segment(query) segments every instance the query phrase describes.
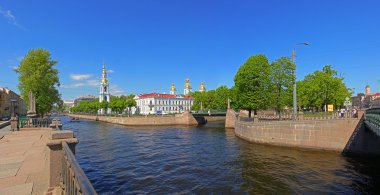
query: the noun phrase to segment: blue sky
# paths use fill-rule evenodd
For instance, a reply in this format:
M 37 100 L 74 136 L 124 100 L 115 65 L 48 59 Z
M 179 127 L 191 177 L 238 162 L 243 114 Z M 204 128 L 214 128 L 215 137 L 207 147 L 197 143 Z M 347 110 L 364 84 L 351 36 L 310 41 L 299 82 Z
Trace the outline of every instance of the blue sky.
M 0 2 L 0 85 L 17 91 L 17 74 L 11 70 L 31 48 L 44 48 L 50 51 L 53 59 L 59 61 L 57 67 L 60 72 L 61 91 L 63 99 L 72 99 L 79 96 L 89 94 L 98 95 L 97 83 L 100 79 L 103 61 L 110 71 L 108 75 L 112 94 L 132 94 L 150 92 L 168 92 L 172 81 L 176 84 L 177 90 L 182 91 L 187 76 L 194 89 L 198 89 L 201 81 L 204 81 L 207 89 L 214 89 L 221 85 L 233 86 L 233 78 L 238 68 L 249 56 L 262 53 L 271 61 L 283 56 L 290 56 L 292 48 L 299 42 L 310 42 L 310 46 L 297 47 L 297 79 L 302 79 L 305 75 L 321 68 L 329 63 L 344 76 L 348 87 L 355 88 L 355 92 L 362 92 L 366 84 L 370 85 L 373 91 L 380 91 L 380 11 L 380 1 L 321 0 L 317 1 L 296 0 L 292 1 L 280 0 L 254 1 L 194 0 L 190 1 L 180 0 L 86 1 L 28 1 L 6 0 Z

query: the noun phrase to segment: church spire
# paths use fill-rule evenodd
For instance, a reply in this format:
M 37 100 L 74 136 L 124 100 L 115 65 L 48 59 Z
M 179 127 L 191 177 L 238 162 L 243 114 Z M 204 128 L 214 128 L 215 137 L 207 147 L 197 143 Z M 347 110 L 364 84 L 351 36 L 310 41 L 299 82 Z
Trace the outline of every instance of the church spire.
M 106 79 L 107 76 L 105 64 L 103 62 L 102 73 L 102 82 L 100 83 L 107 83 L 107 77 Z

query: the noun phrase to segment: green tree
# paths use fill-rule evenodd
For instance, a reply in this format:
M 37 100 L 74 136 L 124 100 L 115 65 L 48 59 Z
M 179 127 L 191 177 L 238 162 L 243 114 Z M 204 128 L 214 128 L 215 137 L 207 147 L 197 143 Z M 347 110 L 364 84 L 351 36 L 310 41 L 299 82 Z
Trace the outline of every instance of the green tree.
M 215 109 L 227 109 L 227 101 L 229 97 L 231 99 L 230 95 L 230 91 L 228 87 L 224 85 L 223 85 L 219 87 L 215 90 L 215 93 L 213 107 Z
M 245 109 L 249 111 L 249 117 L 251 117 L 251 112 L 253 109 L 255 116 L 258 109 L 263 109 L 267 108 L 269 103 L 268 98 L 270 83 L 270 68 L 269 63 L 265 55 L 258 54 L 260 55 L 251 56 L 239 69 L 235 76 L 234 81 L 237 88 L 238 96 L 241 108 Z
M 271 92 L 272 99 L 271 97 L 272 104 L 276 108 L 276 112 L 278 113 L 281 119 L 281 113 L 285 106 L 292 106 L 292 95 L 293 89 L 292 87 L 295 80 L 293 73 L 295 66 L 291 62 L 289 58 L 285 57 L 280 57 L 282 58 L 278 59 L 271 64 L 271 72 L 270 76 L 271 80 Z
M 137 104 L 137 102 L 133 99 L 129 99 L 126 101 L 126 105 L 128 108 L 128 116 L 130 116 L 131 110 L 131 108 L 136 106 Z
M 118 97 L 114 96 L 111 100 L 109 104 L 109 107 L 114 111 L 118 113 L 122 112 L 126 107 L 126 100 L 123 98 L 126 96 L 122 97 Z
M 100 108 L 104 110 L 104 114 L 105 112 L 106 114 L 109 107 L 109 102 L 105 101 L 101 101 L 103 102 L 100 102 Z
M 193 105 L 191 109 L 201 111 L 208 108 L 210 100 L 210 93 L 208 92 L 204 92 L 194 91 L 196 92 L 192 92 L 191 95 L 194 99 Z
M 299 101 L 303 106 L 310 107 L 321 108 L 326 111 L 327 104 L 334 104 L 337 106 L 342 106 L 346 97 L 350 97 L 351 95 L 350 89 L 345 86 L 344 77 L 338 76 L 338 72 L 331 67 L 331 65 L 327 65 L 323 67 L 322 71 L 316 71 L 313 73 L 305 76 L 305 79 L 299 83 L 298 93 Z
M 51 59 L 50 52 L 44 49 L 30 49 L 27 54 L 21 61 L 19 65 L 15 70 L 19 75 L 19 83 L 18 87 L 20 91 L 22 97 L 28 101 L 29 91 L 32 91 L 36 99 L 36 112 L 42 116 L 51 110 L 54 104 L 60 104 L 60 95 L 56 87 L 59 87 L 60 83 L 59 82 L 58 70 L 53 67 L 59 62 Z
M 234 86 L 229 89 L 229 95 L 231 103 L 230 104 L 232 109 L 236 110 L 241 108 L 238 96 L 238 91 L 236 86 Z

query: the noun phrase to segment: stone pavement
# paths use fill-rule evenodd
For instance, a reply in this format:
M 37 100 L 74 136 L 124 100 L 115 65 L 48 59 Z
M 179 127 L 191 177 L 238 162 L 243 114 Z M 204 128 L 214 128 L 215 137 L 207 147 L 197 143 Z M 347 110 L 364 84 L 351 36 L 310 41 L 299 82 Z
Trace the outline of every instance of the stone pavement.
M 17 131 L 9 133 L 0 139 L 0 194 L 44 194 L 46 193 L 49 187 L 50 172 L 49 170 L 50 154 L 49 149 L 46 145 L 52 132 L 48 130 L 31 130 L 29 131 Z
M 11 126 L 9 125 L 7 126 L 6 126 L 2 128 L 0 128 L 0 139 L 4 137 L 6 135 L 11 133 L 13 131 L 9 131 L 11 130 Z

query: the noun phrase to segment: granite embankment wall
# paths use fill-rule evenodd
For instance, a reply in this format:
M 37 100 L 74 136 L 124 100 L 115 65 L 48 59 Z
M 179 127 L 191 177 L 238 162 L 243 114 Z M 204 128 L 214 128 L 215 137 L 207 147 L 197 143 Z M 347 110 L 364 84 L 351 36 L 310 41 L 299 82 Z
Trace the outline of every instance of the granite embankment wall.
M 308 148 L 331 150 L 342 152 L 346 147 L 352 137 L 354 131 L 358 129 L 360 120 L 358 119 L 333 119 L 329 120 L 299 121 L 290 121 L 262 122 L 258 123 L 235 121 L 235 135 L 245 140 L 257 143 L 261 143 L 284 146 Z
M 68 114 L 68 116 L 86 119 L 91 120 L 96 120 L 111 123 L 124 125 L 137 126 L 166 125 L 198 125 L 197 121 L 192 114 L 188 112 L 185 112 L 181 114 L 177 114 L 174 116 L 144 116 L 122 117 L 100 116 L 86 115 L 72 114 Z

